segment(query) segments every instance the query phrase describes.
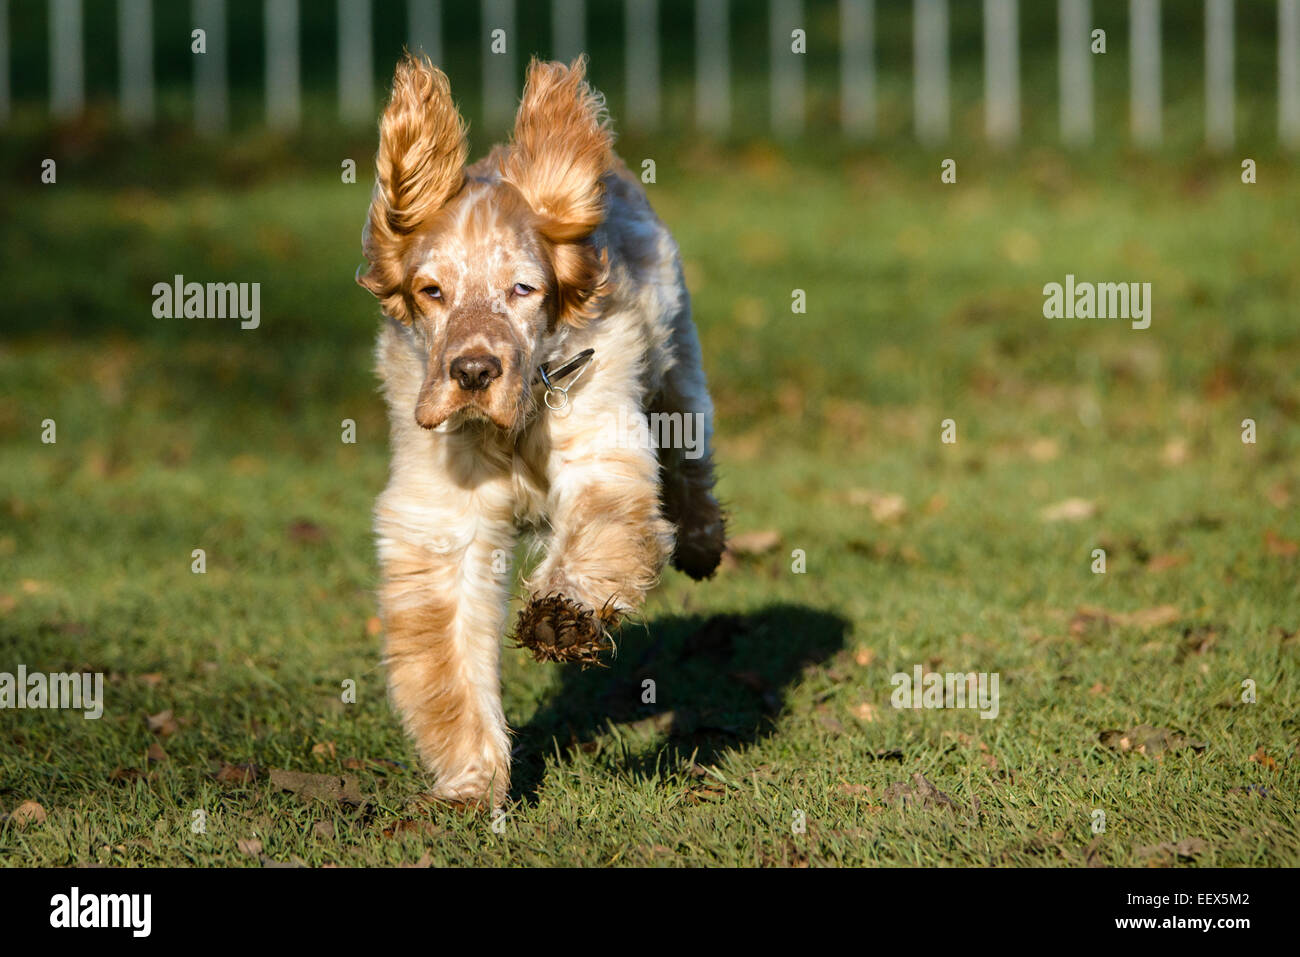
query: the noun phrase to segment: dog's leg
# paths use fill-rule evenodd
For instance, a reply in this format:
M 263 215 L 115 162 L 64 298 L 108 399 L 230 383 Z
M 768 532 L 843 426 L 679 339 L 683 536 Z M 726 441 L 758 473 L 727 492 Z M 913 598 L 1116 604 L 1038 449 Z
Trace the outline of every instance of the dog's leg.
M 622 615 L 637 610 L 656 581 L 672 547 L 672 527 L 661 514 L 657 459 L 652 447 L 617 440 L 614 423 L 644 421 L 644 414 L 628 406 L 623 411 L 584 421 L 577 413 L 553 426 L 553 450 L 548 470 L 550 486 L 547 505 L 552 532 L 546 557 L 525 584 L 531 597 L 520 616 L 514 637 L 540 660 L 595 661 L 598 651 L 608 646 L 604 638 Z
M 682 440 L 661 446 L 659 454 L 663 469 L 663 498 L 665 515 L 676 527 L 676 546 L 672 558 L 673 566 L 697 580 L 709 578 L 717 568 L 725 546 L 725 523 L 722 509 L 713 494 L 715 480 L 712 450 L 713 410 L 702 365 L 701 347 L 687 307 L 674 318 L 670 344 L 673 358 L 651 412 L 669 416 L 660 430 Z
M 515 534 L 508 514 L 486 508 L 487 496 L 454 490 L 412 497 L 409 486 L 400 498 L 386 492 L 375 508 L 382 578 L 379 597 L 386 638 L 386 660 L 390 696 L 426 767 L 435 774 L 434 795 L 450 802 L 501 805 L 509 789 L 509 748 L 506 725 L 500 701 L 499 658 L 510 580 L 508 562 Z

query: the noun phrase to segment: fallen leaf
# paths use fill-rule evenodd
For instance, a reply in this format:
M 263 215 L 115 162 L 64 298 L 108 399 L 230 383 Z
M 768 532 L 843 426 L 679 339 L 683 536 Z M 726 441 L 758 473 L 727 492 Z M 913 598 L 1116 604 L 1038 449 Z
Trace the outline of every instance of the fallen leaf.
M 1137 848 L 1137 854 L 1142 858 L 1163 857 L 1179 858 L 1189 860 L 1193 859 L 1205 851 L 1209 846 L 1208 842 L 1198 838 L 1186 838 L 1176 842 L 1166 842 L 1159 844 Z
M 256 765 L 250 763 L 244 764 L 231 764 L 223 762 L 214 776 L 218 782 L 229 784 L 247 784 L 256 781 L 259 775 L 259 770 Z
M 148 673 L 137 676 L 137 680 L 149 687 L 157 687 L 163 682 L 163 673 L 154 673 Z
M 336 833 L 334 824 L 330 821 L 318 821 L 313 826 L 313 834 L 317 837 L 324 839 L 333 839 Z
M 1162 459 L 1167 466 L 1178 466 L 1183 464 L 1187 461 L 1189 454 L 1189 445 L 1185 438 L 1175 438 L 1167 442 L 1162 451 Z
M 855 650 L 854 659 L 859 666 L 866 667 L 871 665 L 874 661 L 876 657 L 876 653 L 874 649 L 868 646 L 860 646 Z
M 1293 557 L 1300 553 L 1300 543 L 1280 537 L 1271 530 L 1266 530 L 1264 537 L 1268 554 L 1277 557 Z
M 1059 444 L 1055 439 L 1044 437 L 1033 440 L 1028 447 L 1028 455 L 1036 462 L 1047 462 L 1056 459 L 1059 454 Z
M 151 732 L 162 737 L 172 736 L 178 729 L 178 725 L 174 718 L 173 711 L 169 709 L 146 717 L 147 726 Z
M 113 769 L 109 774 L 109 780 L 114 783 L 128 783 L 145 777 L 145 775 L 140 769 L 132 767 L 128 768 L 119 766 Z
M 291 541 L 307 544 L 317 544 L 325 540 L 325 532 L 320 526 L 306 519 L 297 519 L 287 527 L 287 534 Z
M 263 848 L 263 844 L 261 840 L 254 838 L 241 838 L 236 840 L 237 849 L 241 853 L 247 856 L 254 857 L 260 857 Z
M 1048 522 L 1077 521 L 1089 519 L 1097 514 L 1097 506 L 1093 502 L 1079 498 L 1070 498 L 1043 509 L 1040 514 L 1043 521 Z
M 305 773 L 272 768 L 269 773 L 271 786 L 276 789 L 289 792 L 306 799 L 318 799 L 356 805 L 365 804 L 356 777 Z
M 949 796 L 938 789 L 918 771 L 912 775 L 912 784 L 898 783 L 889 785 L 884 792 L 883 800 L 886 804 L 899 806 L 904 809 L 927 809 L 940 808 L 955 812 L 959 810 L 958 804 Z
M 1132 612 L 1114 612 L 1092 606 L 1080 606 L 1069 623 L 1069 632 L 1076 637 L 1081 637 L 1097 626 L 1104 628 L 1115 627 L 1135 627 L 1145 630 L 1173 623 L 1182 617 L 1180 610 L 1173 605 L 1164 605 Z
M 370 637 L 376 637 L 382 633 L 382 620 L 377 616 L 372 616 L 366 620 L 365 629 L 365 634 Z
M 20 804 L 10 815 L 10 819 L 17 825 L 24 827 L 34 824 L 40 825 L 46 821 L 47 813 L 41 804 L 31 799 Z
M 775 550 L 781 544 L 781 536 L 779 532 L 774 530 L 767 530 L 744 533 L 728 539 L 726 550 L 736 557 L 752 557 L 762 555 Z
M 334 742 L 330 741 L 325 741 L 313 745 L 310 753 L 319 760 L 326 760 L 336 758 L 336 747 Z
M 861 721 L 868 723 L 874 723 L 878 717 L 878 709 L 876 705 L 868 702 L 863 702 L 856 706 L 853 710 L 854 717 Z
M 1153 556 L 1146 565 L 1147 570 L 1157 572 L 1180 566 L 1187 563 L 1190 559 L 1188 555 L 1175 553 L 1170 553 Z
M 1100 732 L 1099 741 L 1105 747 L 1123 753 L 1133 752 L 1152 757 L 1160 757 L 1164 752 L 1189 748 L 1196 751 L 1204 750 L 1207 746 L 1206 742 L 1190 739 L 1180 732 L 1165 728 L 1158 728 L 1143 724 L 1126 731 L 1112 729 Z
M 893 523 L 901 519 L 906 512 L 906 503 L 902 494 L 883 492 L 870 489 L 853 488 L 849 490 L 847 498 L 850 505 L 857 507 L 867 507 L 874 521 L 884 524 Z
M 1276 760 L 1267 754 L 1263 746 L 1260 746 L 1255 753 L 1249 756 L 1248 760 L 1260 764 L 1263 768 L 1276 771 L 1278 767 Z
M 147 752 L 147 758 L 150 763 L 161 763 L 166 761 L 168 757 L 165 751 L 158 741 L 151 742 Z

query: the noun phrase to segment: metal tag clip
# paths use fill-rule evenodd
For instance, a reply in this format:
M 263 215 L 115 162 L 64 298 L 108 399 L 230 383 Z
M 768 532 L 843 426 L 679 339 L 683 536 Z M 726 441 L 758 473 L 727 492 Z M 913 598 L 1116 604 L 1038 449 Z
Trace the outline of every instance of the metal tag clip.
M 553 372 L 548 369 L 549 363 L 541 364 L 533 383 L 539 381 L 546 386 L 544 397 L 545 404 L 553 411 L 562 411 L 569 403 L 568 391 L 578 382 L 594 355 L 594 349 L 588 348 L 562 363 Z M 576 372 L 577 374 L 567 386 L 559 386 L 554 383 Z

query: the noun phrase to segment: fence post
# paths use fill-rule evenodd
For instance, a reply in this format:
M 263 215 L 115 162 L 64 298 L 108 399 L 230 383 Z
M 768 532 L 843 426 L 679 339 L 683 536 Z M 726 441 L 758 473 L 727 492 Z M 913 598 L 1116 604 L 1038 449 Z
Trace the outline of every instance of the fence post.
M 118 33 L 120 108 L 124 121 L 131 126 L 143 126 L 154 119 L 154 99 L 152 57 L 152 9 L 149 0 L 118 0 Z
M 1280 0 L 1278 34 L 1279 77 L 1278 108 L 1279 137 L 1283 145 L 1293 149 L 1300 146 L 1300 0 Z
M 806 29 L 803 22 L 802 0 L 770 0 L 771 113 L 773 130 L 780 136 L 793 136 L 803 131 L 805 114 L 804 91 L 804 53 L 794 52 L 794 30 L 804 30 L 803 43 L 806 50 Z
M 658 124 L 660 111 L 660 91 L 657 0 L 625 0 L 626 89 L 629 125 L 641 130 L 652 129 Z
M 9 45 L 9 23 L 8 0 L 0 0 L 0 127 L 6 125 L 9 119 L 11 111 L 11 98 L 9 74 L 10 68 Z
M 374 107 L 372 48 L 372 0 L 338 0 L 337 6 L 339 51 L 338 76 L 340 118 L 343 122 L 360 124 L 373 119 Z
M 81 0 L 50 0 L 50 81 L 51 113 L 58 118 L 72 117 L 81 113 L 84 106 L 84 75 L 82 5 Z
M 946 140 L 949 130 L 948 0 L 914 0 L 913 44 L 914 48 L 914 105 L 916 133 L 921 142 L 930 145 Z
M 267 123 L 274 129 L 291 130 L 298 128 L 301 113 L 299 31 L 299 0 L 265 0 L 265 68 Z
M 841 76 L 841 125 L 846 135 L 853 138 L 862 138 L 873 134 L 875 130 L 874 0 L 840 0 Z
M 515 0 L 482 0 L 483 50 L 483 79 L 484 115 L 489 129 L 498 129 L 509 124 L 512 117 L 515 100 L 515 50 L 519 41 L 515 29 Z
M 1220 151 L 1232 146 L 1234 139 L 1234 58 L 1233 54 L 1234 32 L 1232 0 L 1205 0 L 1206 98 L 1206 128 L 1207 144 L 1211 149 Z
M 1094 110 L 1091 56 L 1090 52 L 1091 12 L 1091 0 L 1058 0 L 1059 29 L 1059 91 L 1060 129 L 1062 141 L 1070 145 L 1082 145 L 1092 142 L 1094 131 Z
M 552 55 L 557 59 L 568 63 L 585 51 L 585 0 L 552 0 Z
M 718 134 L 726 133 L 730 126 L 729 19 L 728 0 L 696 0 L 695 12 L 696 66 L 695 99 L 696 121 L 699 128 Z
M 1018 139 L 1020 124 L 1019 66 L 1018 59 L 1018 0 L 984 0 L 984 26 L 986 135 L 994 145 L 1004 146 Z
M 442 65 L 442 13 L 440 0 L 408 0 L 408 47 L 412 53 L 423 53 L 436 65 Z
M 1160 0 L 1130 0 L 1130 64 L 1131 130 L 1134 140 L 1142 146 L 1156 146 L 1161 140 L 1161 98 Z
M 194 60 L 195 98 L 195 127 L 201 133 L 207 135 L 217 134 L 225 130 L 228 124 L 228 100 L 226 54 L 226 0 L 193 0 L 192 13 L 192 28 L 204 30 L 205 37 L 205 53 L 191 53 Z

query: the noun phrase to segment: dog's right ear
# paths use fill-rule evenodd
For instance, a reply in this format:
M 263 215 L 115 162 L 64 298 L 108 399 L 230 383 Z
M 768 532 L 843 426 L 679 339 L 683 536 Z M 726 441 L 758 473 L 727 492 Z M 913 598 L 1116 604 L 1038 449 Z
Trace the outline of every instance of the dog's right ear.
M 452 100 L 447 76 L 426 58 L 407 53 L 397 66 L 390 99 L 380 122 L 380 144 L 376 159 L 376 182 L 363 239 L 363 251 L 370 268 L 357 276 L 357 282 L 380 299 L 386 314 L 401 321 L 409 321 L 410 315 L 405 288 L 405 258 L 413 233 L 461 189 L 468 150 L 466 127 Z

